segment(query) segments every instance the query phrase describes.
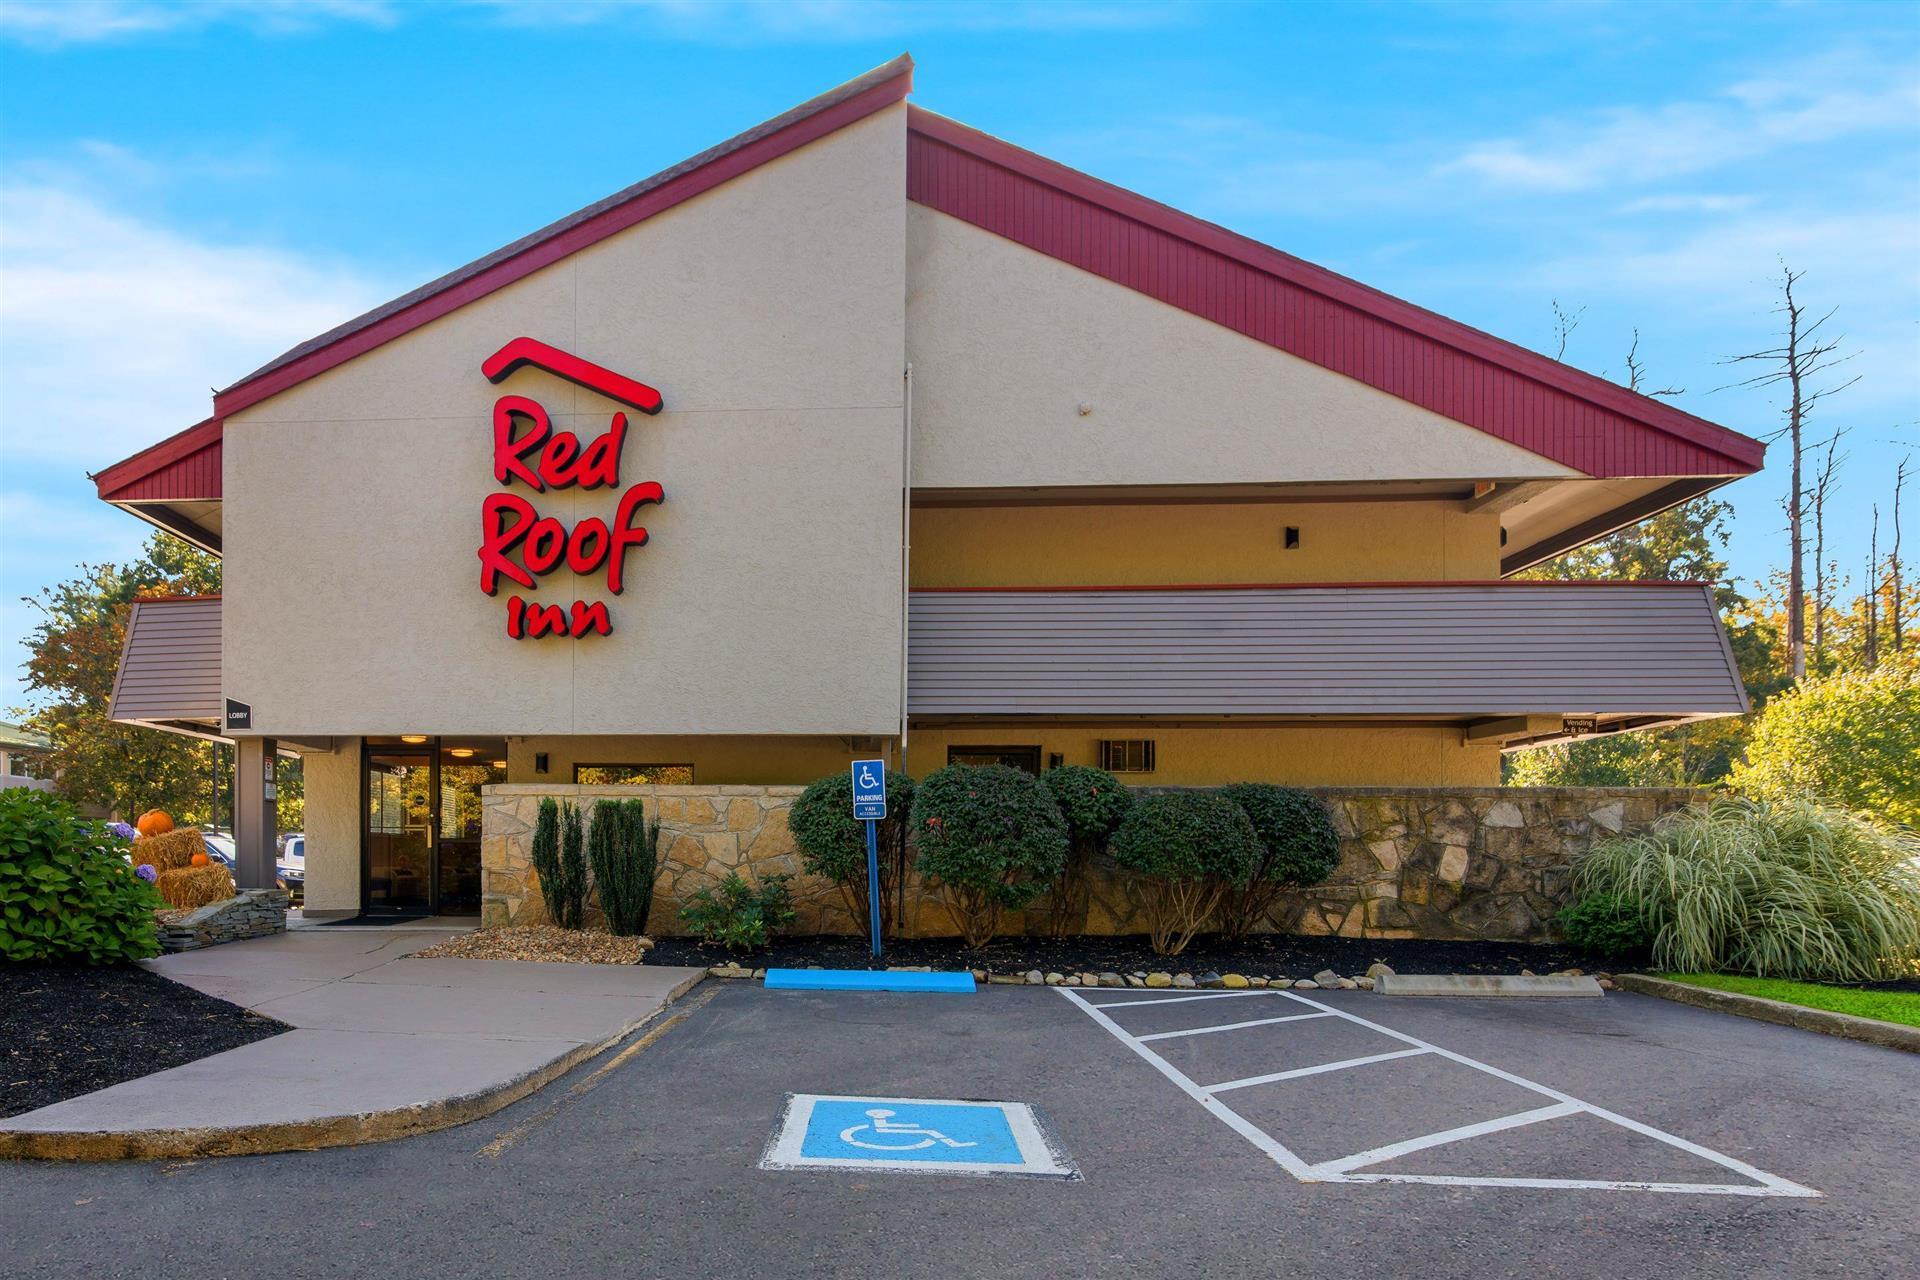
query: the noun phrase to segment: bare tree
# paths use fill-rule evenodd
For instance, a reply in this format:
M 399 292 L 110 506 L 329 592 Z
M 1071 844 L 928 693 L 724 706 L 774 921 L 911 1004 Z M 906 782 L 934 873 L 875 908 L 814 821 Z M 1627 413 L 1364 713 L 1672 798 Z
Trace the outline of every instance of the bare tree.
M 1776 312 L 1787 317 L 1784 345 L 1725 359 L 1722 364 L 1758 363 L 1769 367 L 1765 371 L 1732 386 L 1760 388 L 1786 384 L 1790 391 L 1785 427 L 1769 439 L 1785 435 L 1791 443 L 1791 472 L 1787 506 L 1790 548 L 1788 595 L 1788 643 L 1793 679 L 1802 679 L 1806 674 L 1805 511 L 1807 493 L 1804 478 L 1805 428 L 1817 401 L 1853 385 L 1857 377 L 1835 386 L 1815 389 L 1811 384 L 1821 374 L 1857 355 L 1835 355 L 1845 339 L 1819 338 L 1819 331 L 1835 312 L 1831 310 L 1809 324 L 1804 307 L 1794 296 L 1794 287 L 1802 276 L 1782 263 L 1783 299 Z
M 1889 617 L 1892 647 L 1896 654 L 1903 650 L 1903 567 L 1901 557 L 1901 499 L 1910 458 L 1903 457 L 1897 466 L 1894 480 L 1892 514 L 1893 532 L 1893 544 L 1888 566 L 1888 575 L 1890 588 Z
M 1572 311 L 1563 308 L 1556 298 L 1550 302 L 1554 318 L 1554 326 L 1556 341 L 1556 351 L 1554 357 L 1555 361 L 1564 361 L 1565 353 L 1572 333 L 1578 328 L 1587 308 L 1582 306 Z
M 1656 389 L 1644 388 L 1645 367 L 1637 355 L 1640 333 L 1637 327 L 1632 330 L 1632 339 L 1629 350 L 1625 358 L 1625 365 L 1628 376 L 1627 383 L 1628 389 L 1652 397 L 1675 397 L 1685 393 L 1685 388 L 1672 386 Z
M 1827 614 L 1830 606 L 1835 565 L 1831 566 L 1826 559 L 1824 518 L 1827 500 L 1834 488 L 1838 465 L 1845 460 L 1845 455 L 1838 455 L 1836 451 L 1839 440 L 1846 432 L 1847 428 L 1839 428 L 1829 438 L 1809 496 L 1814 527 L 1814 587 L 1811 601 L 1813 608 L 1813 662 L 1817 670 L 1823 667 Z
M 1871 671 L 1878 666 L 1878 617 L 1879 571 L 1877 546 L 1878 528 L 1878 505 L 1873 504 L 1870 543 L 1864 599 L 1865 607 L 1864 646 L 1863 660 L 1865 669 Z

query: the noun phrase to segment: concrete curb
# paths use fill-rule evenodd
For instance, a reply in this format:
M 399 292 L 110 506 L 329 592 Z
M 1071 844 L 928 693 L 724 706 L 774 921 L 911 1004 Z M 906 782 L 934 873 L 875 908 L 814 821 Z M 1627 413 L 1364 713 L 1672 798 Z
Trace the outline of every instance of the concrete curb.
M 1614 982 L 1621 989 L 1712 1010 L 1913 1053 L 1920 1053 L 1920 1028 L 1807 1007 L 1761 997 L 1717 990 L 1636 974 L 1615 975 Z
M 1421 997 L 1573 998 L 1600 998 L 1604 993 L 1596 979 L 1588 976 L 1461 975 L 1382 974 L 1375 980 L 1375 990 L 1386 996 Z
M 660 1006 L 599 1042 L 579 1045 L 540 1067 L 476 1092 L 392 1109 L 308 1120 L 213 1128 L 106 1131 L 8 1131 L 0 1120 L 0 1158 L 66 1161 L 177 1159 L 300 1151 L 383 1142 L 461 1125 L 504 1109 L 615 1046 L 670 1007 L 707 976 L 698 971 L 675 987 Z

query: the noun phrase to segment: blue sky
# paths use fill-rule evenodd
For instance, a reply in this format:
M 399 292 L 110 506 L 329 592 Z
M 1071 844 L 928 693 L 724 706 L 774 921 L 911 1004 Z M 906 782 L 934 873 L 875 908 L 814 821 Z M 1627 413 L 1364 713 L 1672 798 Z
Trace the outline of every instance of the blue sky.
M 1806 273 L 1800 292 L 1844 336 L 1859 383 L 1823 404 L 1817 429 L 1849 428 L 1832 540 L 1857 581 L 1872 503 L 1886 507 L 1895 461 L 1920 447 L 1920 4 L 1569 3 L 1300 4 L 753 2 L 283 0 L 279 3 L 0 0 L 0 651 L 0 709 L 19 703 L 13 657 L 34 616 L 17 599 L 86 561 L 128 555 L 147 527 L 95 501 L 85 475 L 206 415 L 208 393 L 301 339 L 899 54 L 914 53 L 918 103 L 1525 345 L 1554 350 L 1553 300 L 1581 316 L 1565 358 L 1618 379 L 1634 329 L 1653 384 L 1685 387 L 1680 406 L 1754 435 L 1778 428 L 1777 397 L 1735 390 L 1720 357 L 1773 345 L 1780 258 Z M 1735 571 L 1751 579 L 1784 561 L 1784 457 L 1777 446 L 1768 472 L 1732 486 Z

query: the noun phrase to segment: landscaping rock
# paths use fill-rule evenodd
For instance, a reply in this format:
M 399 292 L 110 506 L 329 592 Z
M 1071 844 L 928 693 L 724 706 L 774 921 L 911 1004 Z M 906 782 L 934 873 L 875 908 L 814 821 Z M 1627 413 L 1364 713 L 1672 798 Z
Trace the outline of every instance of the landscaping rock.
M 1248 979 L 1248 983 L 1250 987 L 1258 989 L 1263 989 L 1269 986 L 1269 979 L 1261 976 L 1256 976 Z
M 1143 978 L 1130 975 L 1124 980 L 1128 988 L 1143 988 L 1146 984 Z
M 1364 977 L 1354 980 L 1355 984 L 1359 989 L 1368 990 L 1373 990 L 1375 987 L 1375 979 L 1370 977 Z
M 1157 971 L 1145 975 L 1144 985 L 1151 988 L 1168 988 L 1175 985 L 1175 980 L 1169 973 Z
M 1052 986 L 1058 986 L 1065 985 L 1067 980 L 1064 975 L 1058 972 L 1048 972 L 1045 976 L 1045 984 Z
M 1235 973 L 1221 976 L 1218 985 L 1230 989 L 1247 989 L 1250 985 L 1249 979 L 1243 975 Z
M 1313 975 L 1313 981 L 1318 987 L 1327 988 L 1337 986 L 1340 977 L 1330 969 L 1324 969 Z
M 1616 990 L 1616 983 L 1610 978 L 1599 978 L 1598 985 L 1604 990 Z
M 1182 973 L 1175 976 L 1173 982 L 1174 988 L 1185 989 L 1193 989 L 1198 985 L 1190 973 Z
M 1365 976 L 1369 979 L 1377 979 L 1384 975 L 1392 975 L 1395 971 L 1389 966 L 1381 962 L 1374 962 L 1366 971 Z
M 1121 987 L 1125 985 L 1123 980 L 1119 974 L 1111 972 L 1104 972 L 1098 975 L 1097 982 L 1100 987 Z
M 1344 990 L 1353 990 L 1358 988 L 1358 984 L 1356 980 L 1345 977 L 1340 977 L 1335 980 L 1338 988 Z
M 1047 981 L 1047 977 L 1041 970 L 1035 969 L 1025 972 L 1025 982 L 1029 985 L 1044 985 Z
M 991 985 L 1025 985 L 1027 980 L 1024 975 L 1016 974 L 992 974 L 988 980 Z
M 989 980 L 989 974 L 987 970 L 979 968 L 971 969 L 971 974 L 977 983 L 987 983 Z
M 1295 987 L 1297 985 L 1294 980 L 1286 978 L 1276 978 L 1269 981 L 1268 985 L 1270 989 L 1283 990 Z
M 165 913 L 158 925 L 158 940 L 162 951 L 168 954 L 284 932 L 288 897 L 284 890 L 245 890 L 232 897 L 191 909 Z
M 1198 986 L 1205 988 L 1217 988 L 1223 985 L 1223 976 L 1214 971 L 1207 971 L 1198 978 Z
M 1292 988 L 1296 990 L 1312 990 L 1317 989 L 1318 985 L 1315 980 L 1307 979 L 1303 979 L 1291 984 Z

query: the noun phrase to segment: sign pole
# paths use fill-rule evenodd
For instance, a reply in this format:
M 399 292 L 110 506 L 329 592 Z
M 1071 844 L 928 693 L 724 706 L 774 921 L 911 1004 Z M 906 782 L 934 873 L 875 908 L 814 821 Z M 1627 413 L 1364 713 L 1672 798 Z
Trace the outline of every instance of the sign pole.
M 855 760 L 851 767 L 853 818 L 865 824 L 869 901 L 869 923 L 872 958 L 879 959 L 882 953 L 882 918 L 876 822 L 887 817 L 885 763 L 882 759 Z
M 867 819 L 865 825 L 870 916 L 869 920 L 872 957 L 878 960 L 882 954 L 882 919 L 880 885 L 877 846 L 877 824 L 875 820 Z

